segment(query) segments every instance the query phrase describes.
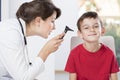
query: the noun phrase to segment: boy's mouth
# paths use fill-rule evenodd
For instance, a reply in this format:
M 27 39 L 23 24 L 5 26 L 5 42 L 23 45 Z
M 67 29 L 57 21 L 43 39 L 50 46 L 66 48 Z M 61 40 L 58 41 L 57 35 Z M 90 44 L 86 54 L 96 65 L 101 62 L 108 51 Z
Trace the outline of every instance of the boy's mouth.
M 98 34 L 94 33 L 92 34 L 87 35 L 89 36 L 94 36 Z

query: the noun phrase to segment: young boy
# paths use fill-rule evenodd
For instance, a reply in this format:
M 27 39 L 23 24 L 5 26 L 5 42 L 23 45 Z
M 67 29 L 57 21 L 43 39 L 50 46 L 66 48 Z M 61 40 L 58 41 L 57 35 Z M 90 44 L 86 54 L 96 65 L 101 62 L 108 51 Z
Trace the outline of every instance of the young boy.
M 86 12 L 79 18 L 77 23 L 78 31 L 78 35 L 82 38 L 84 42 L 76 47 L 71 51 L 66 64 L 65 71 L 69 72 L 70 75 L 69 80 L 111 80 L 118 80 L 117 76 L 117 72 L 119 72 L 119 67 L 116 58 L 113 53 L 113 51 L 108 48 L 108 47 L 101 43 L 99 43 L 99 40 L 100 36 L 104 34 L 104 26 L 103 28 L 102 23 L 99 18 L 97 13 L 95 12 Z

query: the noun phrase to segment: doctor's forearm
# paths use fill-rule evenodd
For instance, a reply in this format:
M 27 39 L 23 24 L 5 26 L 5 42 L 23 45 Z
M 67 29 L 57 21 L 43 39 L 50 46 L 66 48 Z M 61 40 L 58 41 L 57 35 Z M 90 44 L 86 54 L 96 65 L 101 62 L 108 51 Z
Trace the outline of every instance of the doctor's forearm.
M 45 61 L 49 55 L 50 52 L 46 51 L 42 51 L 44 50 L 40 51 L 39 55 L 38 55 L 45 63 Z

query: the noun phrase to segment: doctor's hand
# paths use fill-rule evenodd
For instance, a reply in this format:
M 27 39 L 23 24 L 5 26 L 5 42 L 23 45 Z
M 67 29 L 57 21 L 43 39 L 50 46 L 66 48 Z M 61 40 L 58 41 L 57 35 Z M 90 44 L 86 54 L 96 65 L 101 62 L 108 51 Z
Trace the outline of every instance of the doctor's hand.
M 38 56 L 42 58 L 43 60 L 44 62 L 50 53 L 51 55 L 51 53 L 56 51 L 59 47 L 61 43 L 63 40 L 64 39 L 60 39 L 65 35 L 65 33 L 61 33 L 63 34 L 60 34 L 48 41 L 43 47 L 40 52 Z

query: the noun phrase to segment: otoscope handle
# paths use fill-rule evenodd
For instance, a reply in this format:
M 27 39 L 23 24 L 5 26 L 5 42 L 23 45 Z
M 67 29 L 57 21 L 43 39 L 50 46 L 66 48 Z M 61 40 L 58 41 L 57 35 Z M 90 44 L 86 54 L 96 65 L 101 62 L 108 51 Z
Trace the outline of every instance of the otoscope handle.
M 68 30 L 69 31 L 75 31 L 71 29 L 70 29 L 67 25 L 64 30 L 64 33 L 66 34 Z M 65 35 L 64 36 L 63 36 L 59 39 L 63 39 L 63 38 Z

